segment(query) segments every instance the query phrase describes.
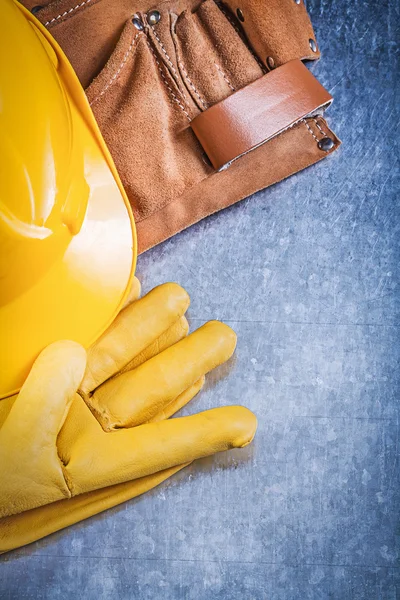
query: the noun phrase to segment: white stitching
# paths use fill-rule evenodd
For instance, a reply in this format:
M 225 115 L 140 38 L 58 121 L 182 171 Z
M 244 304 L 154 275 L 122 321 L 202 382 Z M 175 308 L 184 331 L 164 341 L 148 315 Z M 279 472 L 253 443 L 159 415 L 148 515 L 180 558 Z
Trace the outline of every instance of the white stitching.
M 182 110 L 190 122 L 191 120 L 190 116 L 189 114 L 179 100 L 169 85 L 162 71 L 162 68 L 154 51 L 146 37 L 146 41 L 148 45 L 150 50 L 152 53 L 157 64 L 162 78 L 166 86 L 170 92 L 172 97 Z
M 243 34 L 240 30 L 237 24 L 234 20 L 231 14 L 228 13 L 228 12 L 222 4 L 218 3 L 217 4 L 218 7 L 239 35 L 242 39 Z
M 183 71 L 186 78 L 190 86 L 201 103 L 205 109 L 209 108 L 208 107 L 207 103 L 205 102 L 197 90 L 190 78 L 182 62 L 179 62 L 180 66 Z
M 317 138 L 312 130 L 309 125 L 307 121 L 304 118 L 300 120 L 306 125 L 306 126 L 309 131 L 317 143 L 319 142 L 318 138 Z
M 149 25 L 155 37 L 171 68 L 178 80 L 179 76 L 161 40 L 157 34 L 153 26 Z M 187 100 L 187 98 L 183 90 L 180 90 L 181 93 L 185 100 Z
M 235 89 L 225 74 L 222 70 L 217 63 L 214 63 L 216 67 L 223 77 L 224 79 L 227 83 L 233 92 L 237 91 Z
M 121 63 L 119 67 L 113 76 L 105 87 L 102 91 L 90 104 L 91 106 L 105 94 L 105 93 L 116 80 L 120 74 L 126 63 L 132 50 L 137 38 L 141 34 L 138 31 L 132 40 L 130 45 L 128 49 L 125 53 Z
M 49 21 L 45 22 L 46 27 L 52 23 L 71 13 L 87 4 L 91 2 L 93 0 L 84 0 L 84 1 L 68 10 L 63 13 L 60 14 L 53 18 Z
M 319 130 L 324 136 L 325 137 L 327 137 L 327 135 L 322 129 L 316 119 L 313 119 L 316 125 Z
M 235 21 L 233 16 L 228 12 L 222 3 L 216 2 L 217 7 L 219 8 L 226 18 L 230 23 L 239 36 L 241 40 L 245 46 L 249 51 L 260 67 L 263 73 L 266 73 L 267 71 L 264 65 L 257 55 L 249 45 L 244 36 L 244 32 L 240 30 L 238 25 Z
M 173 72 L 177 78 L 178 80 L 179 78 L 178 74 L 165 48 L 162 42 L 156 32 L 153 26 L 149 25 L 157 41 L 161 48 L 161 49 L 165 56 Z M 188 99 L 187 98 L 183 90 L 180 90 L 186 101 Z
M 171 68 L 177 77 L 177 73 L 175 68 L 164 46 L 156 32 L 153 26 L 150 26 L 152 31 L 153 31 L 154 35 L 160 46 L 167 59 L 168 63 L 170 64 Z

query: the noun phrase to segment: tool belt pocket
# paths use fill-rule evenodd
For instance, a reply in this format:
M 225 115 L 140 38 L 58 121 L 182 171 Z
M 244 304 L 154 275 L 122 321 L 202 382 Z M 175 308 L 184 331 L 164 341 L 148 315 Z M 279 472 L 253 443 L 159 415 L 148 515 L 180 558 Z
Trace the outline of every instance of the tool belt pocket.
M 105 0 L 87 0 L 79 5 L 58 1 L 44 8 L 41 17 L 49 29 L 60 41 L 85 86 L 88 99 L 112 155 L 133 208 L 136 220 L 143 220 L 213 172 L 204 150 L 190 127 L 190 123 L 198 114 L 262 75 L 263 70 L 241 36 L 232 19 L 212 0 L 201 2 L 194 10 L 185 7 L 180 11 L 168 4 L 161 3 L 160 8 L 147 11 L 138 10 L 125 21 L 120 32 L 113 31 L 106 35 L 96 33 L 111 16 L 116 23 L 121 20 L 119 15 L 107 15 L 111 4 Z
M 163 42 L 157 34 L 151 34 L 144 16 L 138 14 L 127 22 L 115 49 L 104 68 L 86 89 L 87 97 L 110 150 L 133 208 L 136 220 L 143 220 L 209 174 L 210 168 L 203 160 L 203 152 L 189 125 L 197 110 L 181 82 L 178 70 L 173 61 L 169 40 Z
M 171 34 L 175 44 L 178 65 L 182 79 L 190 95 L 200 111 L 205 110 L 261 76 L 264 71 L 258 60 L 246 43 L 234 19 L 225 10 L 222 5 L 218 5 L 212 0 L 204 0 L 194 12 L 188 9 L 184 11 L 172 21 Z
M 332 99 L 300 61 L 319 58 L 319 51 L 303 0 L 269 0 L 265 4 L 255 0 L 162 0 L 151 7 L 146 0 L 83 0 L 77 4 L 71 0 L 55 0 L 35 11 L 66 53 L 78 75 L 105 140 L 113 157 L 132 206 L 137 223 L 157 223 L 157 232 L 146 235 L 145 247 L 213 212 L 318 160 L 338 147 L 339 142 L 327 127 L 321 115 Z M 248 163 L 246 157 L 251 152 L 256 158 L 257 167 L 248 174 L 255 184 L 247 185 L 242 177 L 234 174 Z M 229 168 L 233 188 L 228 191 L 220 172 Z M 260 158 L 260 145 L 274 165 L 269 171 Z M 21 0 L 31 10 L 34 0 Z M 172 219 L 174 223 L 164 226 L 161 219 Z M 288 138 L 295 139 L 296 153 L 292 155 L 293 142 Z M 173 203 L 179 208 L 168 210 Z M 203 203 L 201 211 L 196 202 Z

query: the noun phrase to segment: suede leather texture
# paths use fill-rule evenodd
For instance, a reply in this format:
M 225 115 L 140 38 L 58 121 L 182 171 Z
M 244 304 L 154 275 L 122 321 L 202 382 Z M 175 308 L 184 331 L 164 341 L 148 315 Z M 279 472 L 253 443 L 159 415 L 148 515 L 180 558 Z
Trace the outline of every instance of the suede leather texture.
M 113 157 L 132 206 L 137 226 L 139 252 L 146 250 L 199 220 L 323 158 L 341 144 L 321 117 L 304 120 L 235 162 L 224 172 L 215 172 L 190 126 L 190 122 L 201 112 L 264 75 L 271 69 L 296 58 L 311 60 L 319 58 L 319 48 L 311 49 L 309 40 L 315 38 L 304 4 L 288 0 L 270 0 L 266 4 L 255 0 L 242 0 L 238 7 L 230 0 L 224 4 L 209 0 L 167 0 L 154 6 L 143 0 L 84 0 L 77 4 L 71 0 L 56 0 L 45 5 L 35 14 L 43 22 L 65 51 L 86 91 L 89 102 Z M 334 147 L 327 153 L 318 147 L 318 141 L 327 135 L 335 141 Z M 156 24 L 148 17 L 155 8 L 161 17 Z M 22 1 L 31 10 L 35 3 L 31 0 Z M 244 21 L 237 18 L 236 9 L 241 9 Z M 138 18 L 142 24 L 141 30 L 134 26 Z

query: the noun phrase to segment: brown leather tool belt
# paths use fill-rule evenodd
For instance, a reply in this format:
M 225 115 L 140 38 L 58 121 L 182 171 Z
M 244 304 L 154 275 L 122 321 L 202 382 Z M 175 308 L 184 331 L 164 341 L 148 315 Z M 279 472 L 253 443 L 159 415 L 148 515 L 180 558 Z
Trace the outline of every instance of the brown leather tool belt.
M 322 159 L 338 148 L 340 142 L 321 115 L 333 100 L 301 61 L 319 59 L 320 53 L 303 0 L 202 0 L 167 0 L 155 5 L 143 0 L 58 0 L 37 6 L 34 0 L 23 0 L 23 4 L 33 11 L 59 42 L 76 70 L 115 162 L 132 205 L 137 225 L 139 248 L 142 252 L 201 219 Z

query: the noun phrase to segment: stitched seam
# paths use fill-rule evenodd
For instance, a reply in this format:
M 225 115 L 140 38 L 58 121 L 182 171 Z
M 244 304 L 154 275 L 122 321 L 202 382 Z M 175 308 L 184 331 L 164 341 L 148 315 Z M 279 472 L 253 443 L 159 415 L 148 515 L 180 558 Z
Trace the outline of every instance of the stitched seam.
M 170 65 L 171 69 L 177 78 L 179 80 L 179 76 L 167 52 L 161 40 L 157 34 L 153 26 L 149 25 L 160 47 L 166 58 L 169 65 Z M 182 94 L 186 101 L 186 96 L 182 90 L 180 90 Z
M 233 16 L 226 9 L 222 3 L 216 1 L 216 4 L 221 11 L 232 26 L 239 36 L 241 40 L 252 55 L 260 67 L 263 73 L 267 72 L 265 66 L 249 44 L 246 38 L 244 32 L 240 30 L 238 25 L 235 21 Z
M 316 125 L 319 130 L 324 136 L 325 137 L 327 137 L 327 135 L 322 129 L 316 119 L 313 119 Z
M 224 79 L 227 83 L 232 91 L 234 92 L 236 91 L 235 89 L 229 80 L 226 75 L 222 70 L 217 63 L 214 63 L 218 71 L 220 72 Z
M 207 103 L 205 102 L 197 90 L 190 78 L 182 62 L 179 62 L 180 66 L 190 86 L 197 97 L 205 109 L 209 108 L 208 107 Z
M 238 26 L 235 22 L 233 18 L 222 6 L 223 5 L 218 5 L 221 11 L 225 16 L 235 30 L 242 39 L 243 34 L 240 30 Z
M 184 113 L 189 121 L 191 121 L 190 115 L 174 93 L 172 89 L 169 85 L 162 70 L 162 68 L 158 59 L 151 45 L 147 39 L 146 37 L 146 41 L 150 50 L 151 51 L 156 62 L 162 78 L 173 99 L 178 105 Z
M 109 88 L 113 85 L 119 76 L 123 69 L 126 64 L 130 54 L 131 53 L 137 38 L 141 34 L 138 32 L 132 40 L 130 45 L 125 54 L 119 67 L 113 76 L 105 87 L 99 95 L 90 103 L 90 107 L 91 106 L 104 95 Z
M 114 417 L 114 416 L 104 409 L 103 410 L 99 407 L 94 405 L 91 399 L 94 394 L 89 395 L 78 389 L 78 393 L 81 397 L 83 401 L 94 417 L 103 430 L 107 433 L 111 431 L 119 425 Z
M 60 455 L 57 447 L 56 446 L 57 457 L 59 461 L 60 465 L 61 473 L 64 480 L 65 485 L 67 489 L 67 494 L 64 494 L 66 498 L 72 498 L 74 495 L 73 487 L 73 483 L 67 471 L 67 469 L 68 463 L 63 460 Z
M 320 141 L 318 139 L 310 127 L 308 123 L 305 119 L 301 119 L 301 120 L 306 126 L 310 133 L 317 143 Z
M 45 23 L 46 27 L 56 21 L 70 14 L 76 10 L 81 8 L 85 5 L 91 2 L 93 0 L 84 0 L 84 1 L 68 10 L 58 15 Z
M 57 451 L 57 455 L 61 465 L 61 469 L 65 484 L 69 493 L 67 497 L 71 498 L 75 496 L 75 490 L 72 479 L 67 471 L 68 463 L 64 463 Z

